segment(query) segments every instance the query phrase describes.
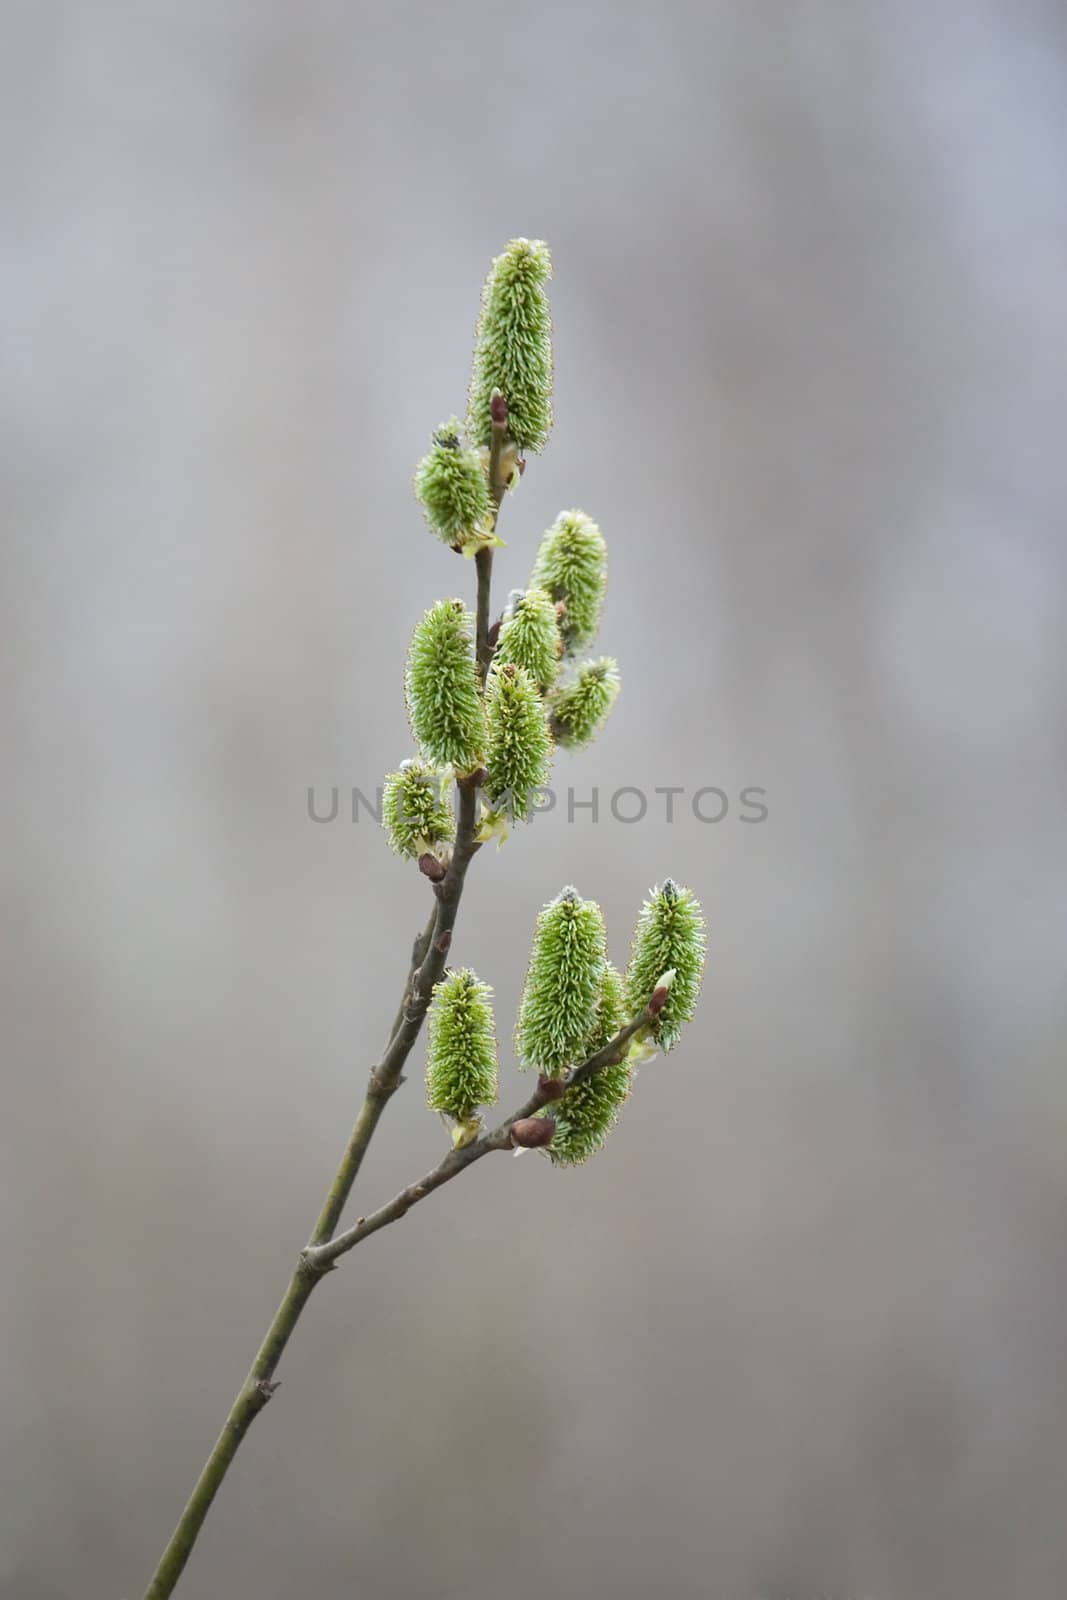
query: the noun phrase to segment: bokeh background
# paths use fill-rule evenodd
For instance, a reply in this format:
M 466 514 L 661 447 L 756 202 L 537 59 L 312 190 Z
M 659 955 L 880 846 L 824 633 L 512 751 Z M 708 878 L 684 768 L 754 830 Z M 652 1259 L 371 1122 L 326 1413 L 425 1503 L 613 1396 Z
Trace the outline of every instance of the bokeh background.
M 421 609 L 473 577 L 425 533 L 409 479 L 433 425 L 463 405 L 477 295 L 489 258 L 515 233 L 547 237 L 556 255 L 557 431 L 505 510 L 497 594 L 524 579 L 538 534 L 562 506 L 584 505 L 610 538 L 613 577 L 601 641 L 621 657 L 626 692 L 598 745 L 558 766 L 563 803 L 475 865 L 455 949 L 495 985 L 507 1042 L 535 911 L 567 881 L 604 903 L 618 960 L 647 885 L 674 872 L 705 900 L 712 948 L 701 1016 L 676 1054 L 647 1068 L 611 1146 L 586 1170 L 493 1159 L 361 1250 L 316 1296 L 187 1571 L 182 1597 L 670 1597 L 676 1600 L 1044 1600 L 1067 1590 L 1067 1097 L 1064 1086 L 1064 490 L 1067 18 L 1058 0 L 725 0 L 554 4 L 16 3 L 4 6 L 3 347 L 6 968 L 0 1595 L 5 1600 L 132 1600 L 140 1594 L 303 1243 L 392 1013 L 427 887 L 346 804 L 406 754 L 401 657 Z M 438 1157 L 444 1136 L 420 1102 L 420 1052 L 367 1160 L 354 1206 L 371 1207 Z M 732 809 L 715 825 L 655 798 L 640 825 L 611 818 L 619 786 L 722 787 Z M 342 790 L 337 822 L 308 820 L 310 787 Z M 748 784 L 766 789 L 767 821 L 742 823 L 736 797 Z M 598 785 L 602 814 L 565 811 Z

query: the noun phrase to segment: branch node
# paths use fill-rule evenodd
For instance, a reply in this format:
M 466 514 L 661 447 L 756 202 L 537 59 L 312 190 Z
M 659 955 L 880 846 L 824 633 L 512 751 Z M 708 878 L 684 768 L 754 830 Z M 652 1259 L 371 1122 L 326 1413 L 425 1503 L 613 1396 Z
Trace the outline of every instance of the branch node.
M 488 773 L 485 767 L 481 766 L 470 773 L 457 777 L 456 782 L 459 789 L 463 791 L 471 791 L 479 788 L 487 781 Z
M 299 1275 L 316 1281 L 335 1269 L 335 1262 L 329 1261 L 323 1263 L 317 1259 L 314 1246 L 308 1246 L 301 1251 L 298 1269 Z
M 401 1073 L 393 1077 L 383 1077 L 380 1065 L 371 1068 L 368 1080 L 367 1096 L 384 1102 L 396 1091 L 405 1080 Z

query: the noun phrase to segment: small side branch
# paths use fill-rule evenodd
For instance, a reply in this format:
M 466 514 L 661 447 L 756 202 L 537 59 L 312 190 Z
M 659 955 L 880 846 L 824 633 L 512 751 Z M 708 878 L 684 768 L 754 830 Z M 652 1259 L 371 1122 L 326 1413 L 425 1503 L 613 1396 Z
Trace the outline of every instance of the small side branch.
M 322 1273 L 370 1235 L 399 1220 L 416 1204 L 493 1151 L 512 1148 L 511 1132 L 515 1123 L 534 1116 L 558 1096 L 560 1083 L 564 1091 L 600 1071 L 623 1060 L 633 1036 L 656 1015 L 649 1006 L 629 1022 L 604 1046 L 557 1083 L 543 1079 L 527 1101 L 495 1129 L 482 1135 L 469 1145 L 449 1151 L 439 1164 L 419 1180 L 403 1189 L 387 1203 L 365 1217 L 327 1243 L 309 1246 L 302 1255 L 306 1270 Z

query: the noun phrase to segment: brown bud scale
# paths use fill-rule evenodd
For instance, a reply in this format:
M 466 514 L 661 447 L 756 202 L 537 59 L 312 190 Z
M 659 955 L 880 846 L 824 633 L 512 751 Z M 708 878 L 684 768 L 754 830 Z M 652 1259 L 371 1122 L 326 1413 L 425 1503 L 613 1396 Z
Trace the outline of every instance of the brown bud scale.
M 546 1146 L 551 1143 L 556 1131 L 556 1122 L 552 1117 L 535 1117 L 521 1118 L 512 1125 L 510 1134 L 512 1145 L 518 1148 L 537 1148 Z
M 446 875 L 446 869 L 442 862 L 431 852 L 426 852 L 418 857 L 418 865 L 420 872 L 434 883 L 440 883 Z

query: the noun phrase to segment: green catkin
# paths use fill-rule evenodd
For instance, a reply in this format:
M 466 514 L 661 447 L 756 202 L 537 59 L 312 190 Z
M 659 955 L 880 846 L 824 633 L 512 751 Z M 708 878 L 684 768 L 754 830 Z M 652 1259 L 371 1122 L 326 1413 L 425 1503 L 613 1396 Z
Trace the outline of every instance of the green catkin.
M 597 632 L 603 606 L 607 575 L 605 542 L 598 525 L 581 510 L 562 512 L 543 537 L 536 556 L 531 579 L 531 584 L 545 590 L 554 602 L 563 602 L 563 612 L 559 625 L 566 652 L 573 653 L 591 643 Z
M 551 316 L 545 285 L 553 275 L 549 248 L 542 240 L 513 239 L 504 252 L 493 260 L 483 291 L 477 329 L 468 405 L 467 434 L 474 446 L 489 446 L 492 430 L 490 403 L 493 392 L 498 389 L 507 401 L 507 438 L 521 452 L 543 450 L 552 425 L 551 396 L 553 372 Z
M 406 680 L 407 703 L 411 725 L 425 760 L 439 767 L 450 766 L 463 775 L 480 766 L 485 750 L 484 714 L 478 688 L 473 649 L 473 620 L 461 600 L 441 600 L 428 610 L 415 629 L 409 650 Z
M 440 847 L 450 845 L 455 835 L 455 818 L 451 807 L 445 798 L 445 778 L 441 772 L 412 760 L 406 760 L 384 780 L 382 799 L 382 822 L 388 832 L 392 848 L 401 856 L 412 859 L 426 852 L 440 853 Z
M 414 474 L 414 492 L 423 508 L 429 526 L 446 545 L 469 553 L 492 540 L 492 510 L 487 479 L 478 450 L 461 446 L 458 419 L 451 418 L 434 433 L 430 450 L 420 461 Z
M 467 968 L 450 972 L 434 988 L 428 1014 L 429 1037 L 425 1077 L 428 1106 L 464 1126 L 474 1119 L 479 1107 L 493 1104 L 497 1098 L 497 1046 L 492 1005 L 492 989 Z
M 605 1046 L 619 1031 L 627 1019 L 625 1014 L 623 980 L 621 974 L 609 959 L 606 963 L 597 1004 L 594 1028 L 587 1045 L 587 1056 L 594 1054 Z
M 528 672 L 510 663 L 494 663 L 486 688 L 486 711 L 487 733 L 485 795 L 491 811 L 502 811 L 510 818 L 523 820 L 529 815 L 534 793 L 548 782 L 552 748 L 543 702 Z
M 578 748 L 590 742 L 603 727 L 619 693 L 621 681 L 616 661 L 611 657 L 606 656 L 580 664 L 571 682 L 555 688 L 548 697 L 551 731 L 557 742 L 565 748 Z
M 499 663 L 510 663 L 526 669 L 539 690 L 544 691 L 554 682 L 559 670 L 562 645 L 555 603 L 543 589 L 531 588 L 515 595 L 502 622 L 494 658 Z
M 589 1076 L 567 1091 L 560 1101 L 551 1105 L 546 1113 L 556 1120 L 556 1132 L 546 1152 L 554 1165 L 571 1166 L 580 1164 L 601 1149 L 617 1120 L 620 1109 L 630 1093 L 632 1074 L 628 1058 Z M 606 967 L 598 1005 L 595 1029 L 586 1047 L 587 1055 L 594 1054 L 615 1036 L 624 1023 L 623 984 L 621 976 L 609 961 Z
M 669 879 L 651 893 L 642 908 L 634 935 L 631 956 L 625 980 L 625 1008 L 628 1016 L 636 1016 L 648 1002 L 664 974 L 672 973 L 665 1004 L 647 1030 L 661 1051 L 669 1051 L 677 1043 L 682 1028 L 693 1016 L 700 990 L 706 954 L 705 921 L 698 901 L 691 891 Z
M 582 900 L 574 888 L 568 887 L 539 913 L 516 1028 L 516 1049 L 523 1067 L 536 1069 L 540 1074 L 557 1078 L 586 1057 L 586 1048 L 596 1026 L 597 1010 L 606 964 L 606 937 L 602 913 L 596 902 Z

